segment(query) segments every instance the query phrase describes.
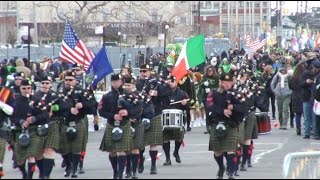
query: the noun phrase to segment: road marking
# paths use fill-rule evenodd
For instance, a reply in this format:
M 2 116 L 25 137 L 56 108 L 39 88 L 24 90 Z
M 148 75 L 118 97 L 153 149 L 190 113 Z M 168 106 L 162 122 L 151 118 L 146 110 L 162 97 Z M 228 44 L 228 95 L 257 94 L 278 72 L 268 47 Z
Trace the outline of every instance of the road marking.
M 283 143 L 269 143 L 272 144 L 276 144 L 277 146 L 277 147 L 270 150 L 268 150 L 259 154 L 258 154 L 255 156 L 254 157 L 252 164 L 254 164 L 258 163 L 260 159 L 262 159 L 263 156 L 277 150 L 281 149 L 283 147 Z M 253 150 L 256 151 L 258 150 Z M 255 142 L 254 144 L 256 144 Z

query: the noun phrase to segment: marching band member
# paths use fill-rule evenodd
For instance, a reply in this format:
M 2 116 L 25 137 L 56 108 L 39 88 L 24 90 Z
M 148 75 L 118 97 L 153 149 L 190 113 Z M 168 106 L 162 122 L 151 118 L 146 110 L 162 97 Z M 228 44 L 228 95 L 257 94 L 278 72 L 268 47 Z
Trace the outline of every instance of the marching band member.
M 100 146 L 100 150 L 109 152 L 109 159 L 111 163 L 114 172 L 113 177 L 115 179 L 119 178 L 122 179 L 126 161 L 126 152 L 132 149 L 132 138 L 130 126 L 131 123 L 128 118 L 128 111 L 127 107 L 123 107 L 120 102 L 120 99 L 123 93 L 122 82 L 121 78 L 119 74 L 115 74 L 111 76 L 111 80 L 112 90 L 103 96 L 100 102 L 99 107 L 99 115 L 107 119 L 108 120 L 103 138 Z
M 6 141 L 10 141 L 11 139 L 11 137 L 9 135 L 8 128 L 7 126 L 11 123 L 9 118 L 13 113 L 14 100 L 12 91 L 4 86 L 1 88 L 0 95 L 0 179 L 4 176 L 3 165 L 6 148 Z
M 43 111 L 33 105 L 38 102 L 32 103 L 32 98 L 30 101 L 30 95 L 32 90 L 32 86 L 30 80 L 22 80 L 20 87 L 21 95 L 17 96 L 16 100 L 15 109 L 12 120 L 18 128 L 15 135 L 16 136 L 15 151 L 14 151 L 18 166 L 23 175 L 23 179 L 32 179 L 35 169 L 36 159 L 41 159 L 37 156 L 42 153 L 42 149 L 44 141 L 44 138 L 37 134 L 37 129 L 38 125 L 42 125 L 46 124 L 49 117 L 49 113 L 47 111 Z M 25 165 L 25 160 L 28 160 L 28 173 L 26 172 Z
M 71 178 L 77 178 L 76 172 L 80 161 L 81 156 L 81 152 L 83 151 L 86 132 L 87 131 L 84 120 L 87 114 L 88 110 L 96 105 L 96 101 L 89 99 L 83 95 L 83 89 L 75 86 L 77 82 L 75 77 L 75 73 L 71 71 L 67 71 L 65 77 L 65 83 L 62 89 L 63 94 L 68 98 L 65 98 L 63 103 L 61 103 L 64 107 L 59 109 L 65 118 L 65 120 L 61 128 L 60 151 L 66 161 L 66 166 L 65 177 L 69 177 L 72 172 Z
M 161 97 L 163 109 L 179 109 L 184 111 L 187 110 L 190 105 L 189 101 L 188 100 L 189 98 L 186 92 L 183 91 L 178 88 L 178 84 L 174 76 L 170 76 L 167 82 L 169 86 L 169 88 L 166 92 L 168 92 L 161 95 L 163 96 Z M 165 153 L 166 159 L 165 164 L 164 162 L 163 166 L 172 165 L 170 158 L 170 140 L 175 140 L 175 149 L 173 155 L 175 158 L 177 163 L 181 163 L 181 160 L 179 154 L 179 150 L 182 144 L 184 137 L 184 133 L 185 131 L 183 127 L 183 130 L 177 129 L 164 129 L 163 132 L 163 149 Z M 171 105 L 171 103 L 177 102 L 180 101 L 182 102 Z
M 210 92 L 207 98 L 207 108 L 209 116 L 209 121 L 212 126 L 210 132 L 209 151 L 214 151 L 214 157 L 219 167 L 219 170 L 217 174 L 217 179 L 222 179 L 225 171 L 225 167 L 223 161 L 223 154 L 226 153 L 227 165 L 227 174 L 230 178 L 234 178 L 234 174 L 236 170 L 237 165 L 235 161 L 238 139 L 238 128 L 239 121 L 243 119 L 245 113 L 247 108 L 241 105 L 240 101 L 230 94 L 226 92 L 231 89 L 233 85 L 233 74 L 229 72 L 229 73 L 222 72 L 220 76 L 219 86 L 217 90 Z
M 132 143 L 131 152 L 128 153 L 130 157 L 130 161 L 127 161 L 127 170 L 132 169 L 132 179 L 137 179 L 137 168 L 139 160 L 139 155 L 140 149 L 144 149 L 144 127 L 141 121 L 141 117 L 143 109 L 143 104 L 142 100 L 139 96 L 139 94 L 136 90 L 135 85 L 135 79 L 131 77 L 127 77 L 125 78 L 124 79 L 124 96 L 123 98 L 126 104 L 129 108 L 128 109 L 128 117 L 131 123 L 131 128 L 135 129 L 134 130 L 134 134 L 133 136 Z M 126 172 L 128 173 L 126 174 L 131 176 L 131 172 Z M 130 164 L 130 168 L 128 168 L 128 164 Z M 132 164 L 132 168 L 131 167 Z

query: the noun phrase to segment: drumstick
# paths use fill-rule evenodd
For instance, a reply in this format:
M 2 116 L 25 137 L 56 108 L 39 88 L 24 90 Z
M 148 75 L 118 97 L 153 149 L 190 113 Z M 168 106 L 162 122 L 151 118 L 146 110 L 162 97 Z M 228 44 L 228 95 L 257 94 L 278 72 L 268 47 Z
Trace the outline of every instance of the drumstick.
M 179 101 L 175 102 L 169 104 L 171 105 L 181 103 L 183 100 Z M 191 99 L 186 99 L 186 101 L 189 101 Z

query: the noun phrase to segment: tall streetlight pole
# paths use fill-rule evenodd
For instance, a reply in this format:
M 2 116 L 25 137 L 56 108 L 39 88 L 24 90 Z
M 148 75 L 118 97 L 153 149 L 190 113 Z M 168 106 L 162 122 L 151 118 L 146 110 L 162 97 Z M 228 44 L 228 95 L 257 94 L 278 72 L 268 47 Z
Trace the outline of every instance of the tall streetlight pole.
M 165 58 L 165 54 L 166 52 L 165 53 L 166 49 L 166 37 L 169 27 L 169 25 L 165 25 L 165 29 L 164 38 L 164 45 L 163 54 Z
M 200 1 L 198 1 L 198 35 L 200 35 Z
M 121 61 L 122 54 L 121 53 L 122 53 L 121 48 L 122 40 L 121 36 L 121 32 L 118 32 L 118 34 L 120 41 L 119 46 L 120 48 L 120 63 Z M 120 68 L 121 70 L 121 66 L 120 64 Z

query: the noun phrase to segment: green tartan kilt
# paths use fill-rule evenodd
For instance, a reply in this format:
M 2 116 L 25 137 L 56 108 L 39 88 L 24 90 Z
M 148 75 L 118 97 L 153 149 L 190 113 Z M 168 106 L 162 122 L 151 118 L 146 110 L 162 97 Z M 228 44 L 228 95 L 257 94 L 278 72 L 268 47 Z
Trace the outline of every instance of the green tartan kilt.
M 85 126 L 82 118 L 76 125 L 77 136 L 76 137 L 74 140 L 69 140 L 67 136 L 66 129 L 67 131 L 68 126 L 64 124 L 61 125 L 60 136 L 60 153 L 63 154 L 73 153 L 74 154 L 81 153 L 81 152 L 83 149 L 83 143 L 85 136 Z
M 139 122 L 135 122 L 132 126 L 135 130 L 135 136 L 132 140 L 132 149 L 143 149 L 145 147 L 144 144 L 144 136 L 145 134 L 144 127 L 141 121 L 137 121 Z
M 184 138 L 184 135 L 185 131 L 183 127 L 181 131 L 180 128 L 176 128 L 174 129 L 164 129 L 163 132 L 163 143 L 168 141 L 173 140 L 177 141 L 182 142 Z
M 3 163 L 4 161 L 4 157 L 6 149 L 6 141 L 7 143 L 6 139 L 0 137 L 0 163 Z
M 27 158 L 32 157 L 37 157 L 42 154 L 43 154 L 44 141 L 44 137 L 40 137 L 36 134 L 36 130 L 31 130 L 30 132 L 29 130 L 30 136 L 30 143 L 29 145 L 24 147 L 19 145 L 19 136 L 23 133 L 19 132 L 16 132 L 16 139 L 14 147 L 15 147 L 14 152 L 15 157 L 17 162 L 26 160 Z
M 60 124 L 57 122 L 55 122 L 49 125 L 48 133 L 44 138 L 44 148 L 51 148 L 57 150 L 55 151 L 59 150 L 60 140 Z
M 212 125 L 214 126 L 210 129 L 209 151 L 220 152 L 220 153 L 227 152 L 234 152 L 237 150 L 237 146 L 239 139 L 238 134 L 239 136 L 238 129 L 239 128 L 232 128 L 228 125 L 225 125 L 226 129 L 226 136 L 222 139 L 218 139 L 216 136 L 216 125 Z
M 238 143 L 243 144 L 245 139 L 244 140 L 245 126 L 245 122 L 241 122 L 238 127 L 238 134 L 239 132 L 238 139 Z
M 85 132 L 84 137 L 86 137 L 82 140 L 84 140 L 83 143 L 83 147 L 82 151 L 86 151 L 86 149 L 88 141 L 89 132 L 88 129 L 89 123 L 88 125 L 88 120 L 87 115 L 84 119 L 84 122 L 83 120 L 85 127 Z
M 112 138 L 112 131 L 114 127 L 114 126 L 107 123 L 106 126 L 105 132 L 99 149 L 102 151 L 113 152 L 118 152 L 127 151 L 131 150 L 132 146 L 132 136 L 130 127 L 131 123 L 132 122 L 128 121 L 124 123 L 126 124 L 120 126 L 123 132 L 121 141 L 114 141 Z
M 144 139 L 145 146 L 150 145 L 162 145 L 163 143 L 163 135 L 161 119 L 161 115 L 155 117 L 151 120 L 151 124 L 149 129 L 147 130 L 145 130 L 145 134 Z
M 257 120 L 255 114 L 255 112 L 251 112 L 245 119 L 245 127 L 244 140 L 253 139 L 257 139 L 258 130 L 257 125 Z

